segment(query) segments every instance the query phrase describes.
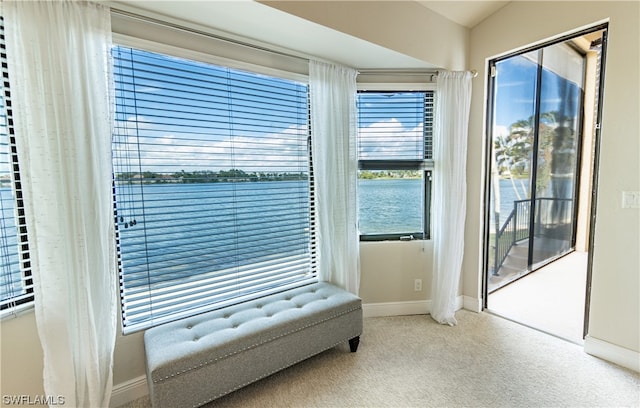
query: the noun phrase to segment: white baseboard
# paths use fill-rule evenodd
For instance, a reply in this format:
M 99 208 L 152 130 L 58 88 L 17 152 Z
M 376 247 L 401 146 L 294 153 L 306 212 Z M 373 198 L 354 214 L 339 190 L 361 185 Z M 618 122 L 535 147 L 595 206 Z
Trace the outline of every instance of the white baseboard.
M 412 301 L 396 302 L 376 303 L 362 304 L 364 318 L 373 317 L 400 316 L 403 315 L 428 314 L 430 310 L 430 301 Z
M 112 408 L 116 408 L 142 397 L 148 395 L 147 381 L 146 376 L 143 375 L 123 383 L 114 385 L 109 406 Z
M 640 372 L 640 353 L 593 337 L 587 336 L 585 339 L 584 349 L 586 353 L 611 362 L 638 372 Z
M 483 308 L 482 307 L 482 299 L 473 298 L 468 296 L 462 296 L 463 302 L 463 308 L 466 310 L 472 311 L 478 313 L 482 312 Z
M 425 300 L 423 301 L 411 301 L 397 302 L 375 303 L 362 304 L 363 312 L 363 317 L 381 317 L 424 314 L 430 314 L 431 300 Z M 482 310 L 480 300 L 464 296 L 458 296 L 456 299 L 456 310 L 464 309 L 479 312 Z

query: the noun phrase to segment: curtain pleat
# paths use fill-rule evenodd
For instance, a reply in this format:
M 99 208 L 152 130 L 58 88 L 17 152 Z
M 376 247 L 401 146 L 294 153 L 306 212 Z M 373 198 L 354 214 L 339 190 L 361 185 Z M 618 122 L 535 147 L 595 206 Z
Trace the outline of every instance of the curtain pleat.
M 439 72 L 437 80 L 434 130 L 433 215 L 433 271 L 431 313 L 432 318 L 441 324 L 456 325 L 455 313 L 464 249 L 464 228 L 466 212 L 466 159 L 469 115 L 471 96 L 471 72 Z
M 117 318 L 115 283 L 115 249 L 111 181 L 111 98 L 109 49 L 111 40 L 110 13 L 106 7 L 85 2 L 36 2 L 6 1 L 4 7 L 8 60 L 14 107 L 16 140 L 23 181 L 25 208 L 34 278 L 36 324 L 44 353 L 44 391 L 48 395 L 65 397 L 65 406 L 89 407 L 108 406 L 112 387 L 112 370 Z
M 319 275 L 321 280 L 330 282 L 358 295 L 360 276 L 356 189 L 357 176 L 356 121 L 356 71 L 352 69 L 316 61 L 311 61 L 309 79 L 310 95 L 313 170 L 315 182 L 316 206 L 319 243 Z

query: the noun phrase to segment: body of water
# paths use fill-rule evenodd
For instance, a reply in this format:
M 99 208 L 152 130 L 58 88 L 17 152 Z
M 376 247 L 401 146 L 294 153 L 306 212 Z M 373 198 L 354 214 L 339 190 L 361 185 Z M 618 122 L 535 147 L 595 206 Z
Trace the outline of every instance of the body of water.
M 501 226 L 513 210 L 515 201 L 527 199 L 529 198 L 528 192 L 529 180 L 527 179 L 516 179 L 512 180 L 508 179 L 500 179 L 499 184 L 500 205 L 499 206 L 500 210 L 499 221 Z M 492 188 L 490 202 L 490 228 L 493 229 L 495 225 L 495 192 L 492 185 Z
M 266 262 L 284 257 L 310 258 L 310 240 L 309 189 L 305 181 L 276 181 L 251 183 L 163 184 L 117 185 L 119 237 L 120 249 L 127 280 L 131 285 L 195 276 L 203 272 L 241 266 L 247 263 Z M 413 233 L 422 231 L 424 190 L 421 179 L 375 179 L 371 180 L 358 180 L 358 212 L 360 233 L 365 234 Z M 500 180 L 501 220 L 505 220 L 513 207 L 513 201 L 518 199 L 510 180 Z M 5 225 L 5 234 L 10 239 L 2 245 L 9 255 L 3 259 L 17 265 L 17 248 L 13 225 Z M 1 188 L 2 209 L 5 219 L 11 219 L 14 209 L 11 189 Z M 20 286 L 21 273 L 17 270 L 2 275 L 3 285 Z M 522 188 L 520 180 L 515 180 L 517 188 Z M 529 180 L 521 180 L 526 187 Z
M 309 190 L 306 182 L 297 181 L 271 182 L 212 183 L 202 184 L 166 184 L 122 185 L 117 187 L 118 215 L 121 255 L 127 282 L 133 286 L 151 281 L 152 283 L 200 275 L 201 273 L 243 266 L 285 257 L 298 256 L 309 258 L 310 215 L 309 210 Z
M 358 211 L 359 229 L 361 234 L 403 234 L 423 232 L 424 194 L 424 182 L 420 179 L 392 179 L 358 179 Z

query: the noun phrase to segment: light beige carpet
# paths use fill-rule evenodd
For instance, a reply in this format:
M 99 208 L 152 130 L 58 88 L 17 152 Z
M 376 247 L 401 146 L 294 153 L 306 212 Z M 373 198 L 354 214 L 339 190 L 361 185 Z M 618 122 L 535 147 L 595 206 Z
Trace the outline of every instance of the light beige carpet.
M 279 407 L 640 407 L 640 374 L 617 366 L 588 355 L 579 346 L 489 314 L 460 311 L 456 315 L 460 324 L 455 327 L 441 326 L 425 315 L 365 319 L 364 333 L 357 353 L 350 353 L 346 345 L 328 351 L 217 400 L 208 406 L 255 408 Z M 128 404 L 128 408 L 150 407 L 149 400 L 145 397 Z

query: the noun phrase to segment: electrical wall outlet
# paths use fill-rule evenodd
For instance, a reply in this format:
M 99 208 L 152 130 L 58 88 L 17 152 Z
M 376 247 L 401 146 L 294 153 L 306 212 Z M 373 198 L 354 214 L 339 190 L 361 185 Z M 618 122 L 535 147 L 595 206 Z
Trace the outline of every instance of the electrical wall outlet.
M 640 192 L 636 191 L 622 191 L 622 208 L 640 208 Z
M 415 279 L 414 282 L 414 291 L 422 291 L 422 279 Z

